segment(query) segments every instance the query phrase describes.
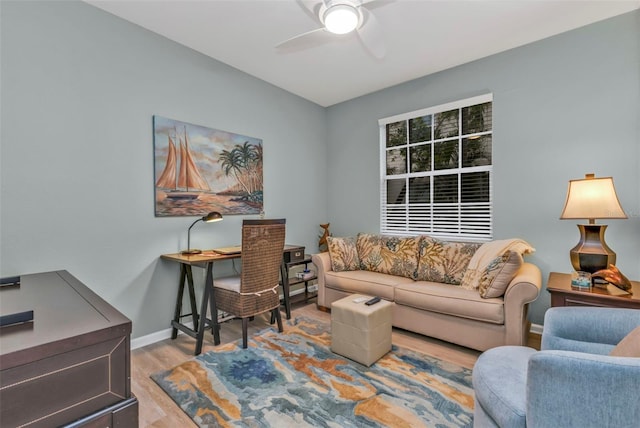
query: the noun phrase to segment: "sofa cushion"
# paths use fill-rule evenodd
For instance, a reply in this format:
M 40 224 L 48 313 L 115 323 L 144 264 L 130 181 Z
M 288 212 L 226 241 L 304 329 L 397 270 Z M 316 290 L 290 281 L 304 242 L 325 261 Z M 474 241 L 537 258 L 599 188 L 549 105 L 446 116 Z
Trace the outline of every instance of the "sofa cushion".
M 329 236 L 327 239 L 327 244 L 330 257 L 332 270 L 337 272 L 342 271 L 360 270 L 360 261 L 357 250 L 355 237 L 333 237 Z
M 484 298 L 493 298 L 503 296 L 509 284 L 523 264 L 523 259 L 521 255 L 514 251 L 508 251 L 502 255 L 495 258 L 485 269 L 480 279 L 479 288 L 480 296 Z
M 399 237 L 359 233 L 357 239 L 357 248 L 360 261 L 361 269 L 381 273 L 400 276 L 415 279 L 416 272 L 418 264 L 418 246 L 420 241 L 420 237 Z
M 504 325 L 504 302 L 502 298 L 487 299 L 481 298 L 477 290 L 469 290 L 456 286 L 433 282 L 419 281 L 413 283 L 399 284 L 395 287 L 395 304 L 409 306 L 414 308 L 496 324 Z
M 487 268 L 493 263 L 497 257 L 501 257 L 508 251 L 514 251 L 521 255 L 535 252 L 535 249 L 525 241 L 518 239 L 508 239 L 504 240 L 497 240 L 485 243 L 474 253 L 464 274 L 461 284 L 462 288 L 473 289 L 479 289 L 483 275 L 487 275 Z
M 359 271 L 349 271 L 337 272 L 329 271 L 325 273 L 325 287 L 345 292 L 362 294 L 381 297 L 388 300 L 394 300 L 394 287 L 400 284 L 409 284 L 414 282 L 412 279 L 398 276 L 391 275 L 368 271 L 361 270 Z
M 416 278 L 418 280 L 437 282 L 456 285 L 460 284 L 469 263 L 474 253 L 483 244 L 479 243 L 451 242 L 444 241 L 428 236 L 423 236 L 419 245 L 419 257 Z
M 640 326 L 633 330 L 619 342 L 617 346 L 612 349 L 609 355 L 613 356 L 624 357 L 640 357 Z

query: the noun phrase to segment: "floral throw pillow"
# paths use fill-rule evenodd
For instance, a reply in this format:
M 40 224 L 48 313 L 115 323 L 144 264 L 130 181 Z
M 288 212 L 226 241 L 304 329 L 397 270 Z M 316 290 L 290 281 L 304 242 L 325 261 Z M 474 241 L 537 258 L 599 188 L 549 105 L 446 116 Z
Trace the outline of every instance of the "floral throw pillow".
M 342 271 L 351 271 L 360 269 L 360 261 L 357 250 L 355 237 L 335 237 L 329 236 L 327 239 L 328 249 L 331 262 L 332 270 L 337 272 Z
M 398 237 L 360 233 L 357 238 L 357 246 L 361 268 L 365 270 L 405 277 L 415 279 L 418 262 L 419 237 Z
M 506 288 L 517 271 L 523 263 L 522 255 L 534 253 L 535 249 L 527 242 L 520 239 L 507 239 L 505 240 L 497 240 L 484 243 L 476 252 L 473 256 L 464 274 L 461 284 L 462 288 L 479 290 L 482 297 L 500 297 L 495 295 L 499 293 L 502 286 Z M 494 286 L 493 281 L 497 279 L 499 280 Z M 516 252 L 517 256 L 509 254 Z M 485 291 L 480 291 L 481 286 Z
M 488 264 L 481 275 L 478 290 L 482 298 L 493 298 L 503 296 L 510 282 L 523 264 L 523 258 L 518 252 L 512 251 L 507 251 L 502 256 L 497 257 Z
M 473 255 L 482 243 L 450 242 L 444 241 L 427 236 L 423 236 L 420 245 L 418 266 L 416 279 L 419 280 L 450 284 L 455 285 L 460 285 L 468 265 Z

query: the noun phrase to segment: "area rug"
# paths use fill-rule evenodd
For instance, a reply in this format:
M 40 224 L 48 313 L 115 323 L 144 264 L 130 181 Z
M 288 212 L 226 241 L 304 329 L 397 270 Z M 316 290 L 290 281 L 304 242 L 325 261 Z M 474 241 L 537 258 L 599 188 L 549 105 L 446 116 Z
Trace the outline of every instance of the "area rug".
M 284 333 L 278 333 L 274 327 L 250 338 L 248 349 L 242 349 L 240 341 L 221 346 L 175 367 L 150 376 L 200 427 L 333 427 L 472 427 L 473 397 L 471 370 L 396 346 L 370 368 L 331 352 L 329 325 L 307 318 L 298 318 L 285 324 Z

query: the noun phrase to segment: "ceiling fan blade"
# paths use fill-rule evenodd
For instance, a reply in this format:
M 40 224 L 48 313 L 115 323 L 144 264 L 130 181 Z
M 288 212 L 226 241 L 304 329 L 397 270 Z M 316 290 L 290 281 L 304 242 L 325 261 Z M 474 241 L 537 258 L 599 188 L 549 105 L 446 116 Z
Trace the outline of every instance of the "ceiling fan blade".
M 395 2 L 398 0 L 361 0 L 361 5 L 365 5 L 369 9 L 375 9 Z
M 277 50 L 285 53 L 294 52 L 322 45 L 334 41 L 330 34 L 323 28 L 319 28 L 298 35 L 284 41 L 275 46 Z
M 386 46 L 384 40 L 384 35 L 381 27 L 378 23 L 377 19 L 374 14 L 363 7 L 359 8 L 362 13 L 364 21 L 362 26 L 357 31 L 359 38 L 367 51 L 374 57 L 381 60 L 386 54 Z
M 302 0 L 296 0 L 296 2 L 301 9 L 302 9 L 304 13 L 312 19 L 317 22 L 318 18 L 318 10 L 323 1 L 317 2 L 313 2 Z

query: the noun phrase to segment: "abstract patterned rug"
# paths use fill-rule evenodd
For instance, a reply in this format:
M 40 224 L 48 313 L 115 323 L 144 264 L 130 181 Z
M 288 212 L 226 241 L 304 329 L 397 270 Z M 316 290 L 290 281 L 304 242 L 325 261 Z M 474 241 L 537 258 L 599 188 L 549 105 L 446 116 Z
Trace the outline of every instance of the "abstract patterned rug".
M 274 327 L 250 338 L 248 349 L 242 349 L 240 341 L 221 346 L 164 372 L 153 374 L 152 378 L 200 427 L 333 427 L 472 427 L 473 393 L 471 382 L 471 370 L 412 351 L 394 346 L 392 350 L 370 368 L 330 352 L 330 325 L 306 318 L 298 318 L 285 324 L 284 333 L 278 333 Z

